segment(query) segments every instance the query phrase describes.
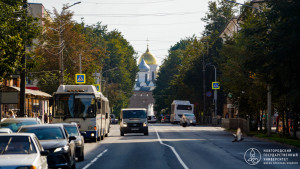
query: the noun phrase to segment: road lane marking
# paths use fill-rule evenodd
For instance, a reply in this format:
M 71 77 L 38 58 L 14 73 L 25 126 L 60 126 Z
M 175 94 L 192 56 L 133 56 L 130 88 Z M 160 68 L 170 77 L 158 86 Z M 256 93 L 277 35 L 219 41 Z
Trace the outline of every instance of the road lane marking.
M 98 155 L 96 155 L 98 156 L 94 158 L 91 162 L 86 165 L 83 169 L 87 169 L 89 167 L 99 159 L 97 158 L 100 158 L 103 154 L 107 152 L 107 149 L 106 149 Z
M 177 158 L 179 162 L 180 162 L 184 169 L 189 169 L 183 161 L 179 155 L 176 151 L 174 147 L 170 145 L 163 143 L 162 140 L 161 140 L 156 128 L 155 129 L 159 142 L 161 142 L 159 143 L 170 148 L 173 152 Z

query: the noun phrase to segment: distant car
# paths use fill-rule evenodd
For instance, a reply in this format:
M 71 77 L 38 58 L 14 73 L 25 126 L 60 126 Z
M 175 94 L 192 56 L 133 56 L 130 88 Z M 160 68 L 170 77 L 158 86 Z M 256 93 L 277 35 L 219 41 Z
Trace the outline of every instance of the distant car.
M 8 128 L 12 130 L 13 132 L 17 132 L 20 127 L 24 125 L 31 125 L 38 124 L 42 124 L 41 120 L 38 118 L 5 118 L 7 119 L 3 119 L 0 124 L 0 128 Z
M 165 115 L 164 117 L 163 115 L 161 122 L 164 123 L 170 123 L 170 115 Z
M 13 131 L 11 129 L 7 128 L 0 128 L 0 133 L 13 133 Z
M 16 133 L 6 134 L 2 133 L 1 135 L 0 133 L 0 163 L 1 169 L 9 168 L 20 169 L 34 168 L 35 169 L 46 169 L 48 168 L 47 159 L 46 155 L 47 156 L 49 152 L 44 150 L 39 141 L 35 135 L 36 134 L 28 133 Z
M 66 130 L 62 124 L 44 124 L 42 125 L 31 125 L 23 126 L 19 129 L 18 133 L 33 133 L 36 135 L 44 149 L 49 151 L 49 155 L 47 157 L 48 164 L 49 168 L 70 168 L 75 169 L 76 167 L 75 150 L 75 142 L 72 140 L 76 140 L 76 136 L 71 136 L 69 137 Z
M 114 114 L 110 114 L 111 125 L 112 124 L 116 124 L 117 122 Z
M 182 114 L 182 116 L 180 120 L 180 125 L 184 126 L 193 125 L 195 126 L 196 124 L 196 119 L 194 114 L 192 113 L 186 113 Z
M 156 116 L 152 115 L 153 116 L 148 116 L 148 123 L 156 123 L 157 121 Z
M 76 140 L 74 140 L 75 144 L 75 155 L 78 159 L 78 161 L 83 161 L 84 159 L 84 138 L 80 133 L 80 132 L 76 123 L 62 123 L 64 127 L 67 131 L 70 136 L 75 136 L 76 138 Z

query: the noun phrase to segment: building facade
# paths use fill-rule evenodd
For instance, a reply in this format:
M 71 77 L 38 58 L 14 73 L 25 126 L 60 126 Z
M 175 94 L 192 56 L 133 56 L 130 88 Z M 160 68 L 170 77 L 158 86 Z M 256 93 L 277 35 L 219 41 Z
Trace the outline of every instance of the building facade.
M 129 107 L 132 108 L 144 108 L 148 109 L 150 107 L 154 107 L 148 105 L 154 105 L 155 101 L 153 97 L 152 92 L 156 86 L 156 83 L 155 83 L 157 75 L 158 70 L 158 66 L 157 61 L 154 55 L 149 51 L 149 47 L 147 46 L 146 52 L 140 56 L 138 63 L 139 71 L 137 74 L 137 76 L 133 91 L 134 91 L 134 95 L 130 98 L 130 102 Z M 150 111 L 152 110 L 147 110 Z

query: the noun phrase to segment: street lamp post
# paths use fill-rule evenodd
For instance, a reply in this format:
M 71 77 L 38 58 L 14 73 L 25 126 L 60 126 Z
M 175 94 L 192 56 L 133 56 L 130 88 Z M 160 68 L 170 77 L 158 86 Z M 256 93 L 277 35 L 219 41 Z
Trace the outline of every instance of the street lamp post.
M 214 92 L 214 98 L 215 110 L 214 117 L 218 116 L 217 115 L 217 89 L 215 89 Z M 205 65 L 208 66 L 210 66 L 214 67 L 215 75 L 214 74 L 215 78 L 215 82 L 217 82 L 217 70 L 215 65 L 208 63 L 210 64 Z
M 64 84 L 64 72 L 63 55 L 63 51 L 64 47 L 63 42 L 63 33 L 64 29 L 62 23 L 61 25 L 61 21 L 60 20 L 59 35 L 59 40 L 60 50 L 59 65 L 60 73 L 59 84 L 62 85 Z M 73 6 L 81 3 L 81 1 L 77 2 L 69 6 L 63 7 L 62 10 L 61 15 L 63 15 L 65 10 L 68 9 Z
M 25 92 L 26 88 L 26 46 L 27 34 L 25 34 L 24 37 L 24 54 L 21 59 L 21 63 L 20 78 L 20 116 L 23 117 L 24 117 L 25 113 L 25 98 L 26 96 Z M 23 11 L 24 9 L 27 16 L 27 0 L 23 0 Z M 27 27 L 27 20 L 25 20 L 26 24 Z

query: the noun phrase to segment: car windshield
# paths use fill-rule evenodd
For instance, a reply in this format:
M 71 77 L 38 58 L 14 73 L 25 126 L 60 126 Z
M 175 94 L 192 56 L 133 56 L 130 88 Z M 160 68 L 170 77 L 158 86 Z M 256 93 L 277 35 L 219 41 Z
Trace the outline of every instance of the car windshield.
M 190 105 L 178 105 L 177 108 L 177 110 L 192 110 L 192 106 Z
M 20 128 L 22 129 L 18 132 L 27 133 L 34 133 L 36 135 L 39 140 L 50 140 L 59 139 L 63 139 L 65 138 L 63 133 L 62 130 L 58 127 L 45 127 L 41 128 L 31 127 L 29 128 Z
M 124 119 L 133 118 L 146 118 L 147 116 L 146 111 L 142 110 L 124 110 L 123 113 L 123 117 Z
M 185 113 L 187 114 L 183 114 L 188 117 L 193 117 L 194 115 L 195 114 Z
M 70 136 L 79 136 L 78 131 L 76 126 L 64 126 Z
M 87 118 L 91 118 L 96 116 L 96 103 L 95 98 L 93 95 L 83 94 L 58 94 L 54 96 L 55 100 L 55 105 L 54 109 L 55 109 L 54 113 L 54 117 L 58 117 L 77 118 L 83 118 L 81 117 Z
M 37 152 L 30 137 L 26 136 L 0 136 L 0 155 L 7 154 L 28 154 L 37 153 Z
M 0 122 L 0 127 L 4 128 L 8 128 L 12 130 L 13 132 L 17 132 L 20 127 L 25 125 L 29 125 L 40 124 L 36 121 L 5 121 L 1 123 Z

